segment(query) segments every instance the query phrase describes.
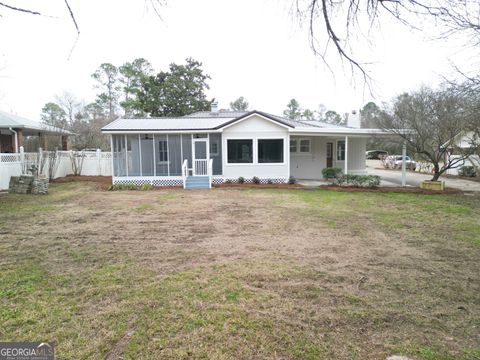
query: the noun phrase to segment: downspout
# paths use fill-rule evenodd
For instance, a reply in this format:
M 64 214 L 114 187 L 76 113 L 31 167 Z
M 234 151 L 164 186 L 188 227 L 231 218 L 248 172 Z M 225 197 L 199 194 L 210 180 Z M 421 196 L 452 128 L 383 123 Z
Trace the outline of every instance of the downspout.
M 9 127 L 9 130 L 15 134 L 15 152 L 17 153 L 19 152 L 18 145 L 18 135 L 17 131 L 13 130 L 13 128 L 11 127 Z

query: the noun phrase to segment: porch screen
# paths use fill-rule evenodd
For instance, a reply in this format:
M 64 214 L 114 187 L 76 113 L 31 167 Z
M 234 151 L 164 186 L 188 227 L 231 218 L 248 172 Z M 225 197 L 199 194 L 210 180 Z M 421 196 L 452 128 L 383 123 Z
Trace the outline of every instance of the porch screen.
M 283 163 L 284 159 L 284 152 L 283 139 L 258 139 L 258 163 Z
M 228 163 L 253 163 L 253 140 L 244 139 L 228 139 L 227 142 L 227 147 Z
M 182 162 L 181 135 L 179 134 L 168 134 L 168 143 L 169 165 L 169 176 L 181 176 L 181 170 Z
M 125 135 L 112 135 L 113 151 L 113 168 L 114 166 L 113 172 L 114 176 L 126 176 L 126 156 L 125 139 Z
M 153 176 L 154 174 L 153 139 L 153 134 L 145 134 L 140 136 L 141 156 L 142 176 Z
M 128 176 L 140 176 L 140 150 L 139 135 L 127 135 L 127 156 L 128 172 Z

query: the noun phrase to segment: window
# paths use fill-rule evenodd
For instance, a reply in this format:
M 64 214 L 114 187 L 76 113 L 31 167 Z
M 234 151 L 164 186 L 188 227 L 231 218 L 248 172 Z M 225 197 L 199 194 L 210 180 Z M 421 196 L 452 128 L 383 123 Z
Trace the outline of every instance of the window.
M 340 161 L 344 161 L 345 159 L 345 142 L 344 140 L 341 140 L 337 141 L 337 160 Z
M 168 162 L 168 158 L 167 141 L 165 140 L 160 140 L 158 143 L 159 148 L 158 157 L 158 163 L 166 163 Z
M 300 153 L 310 153 L 310 148 L 311 144 L 310 139 L 302 139 L 298 142 L 300 142 L 300 147 L 299 145 Z
M 258 139 L 258 163 L 283 163 L 283 139 Z
M 230 139 L 227 142 L 227 147 L 228 163 L 253 163 L 253 141 L 244 139 L 240 140 L 234 139 L 236 140 Z
M 290 152 L 296 153 L 297 151 L 297 140 L 295 139 L 291 139 L 290 142 Z
M 213 156 L 218 156 L 219 154 L 219 141 L 217 140 L 210 140 L 210 155 Z

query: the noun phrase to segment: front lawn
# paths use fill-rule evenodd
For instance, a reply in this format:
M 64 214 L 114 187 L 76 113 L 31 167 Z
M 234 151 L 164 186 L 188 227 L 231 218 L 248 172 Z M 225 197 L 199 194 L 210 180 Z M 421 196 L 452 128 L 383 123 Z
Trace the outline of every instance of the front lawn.
M 217 189 L 202 191 L 167 190 L 102 192 L 93 182 L 53 184 L 49 196 L 0 195 L 0 341 L 55 341 L 58 358 L 66 359 L 269 359 L 384 359 L 391 354 L 405 354 L 417 359 L 480 359 L 480 195 L 432 195 L 377 193 L 345 193 L 316 190 Z

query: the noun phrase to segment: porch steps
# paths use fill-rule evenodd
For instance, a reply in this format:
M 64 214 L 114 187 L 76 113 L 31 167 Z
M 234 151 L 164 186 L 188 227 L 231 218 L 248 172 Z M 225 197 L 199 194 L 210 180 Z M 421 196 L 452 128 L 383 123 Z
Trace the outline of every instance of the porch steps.
M 188 189 L 208 189 L 209 187 L 209 176 L 187 176 L 186 181 L 185 188 Z

